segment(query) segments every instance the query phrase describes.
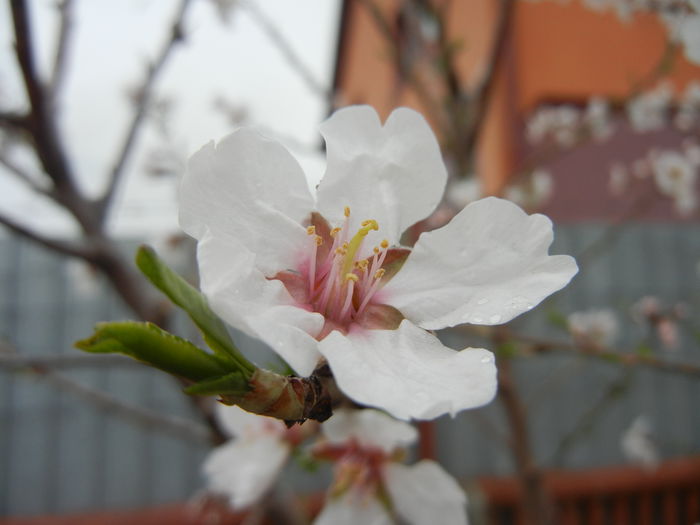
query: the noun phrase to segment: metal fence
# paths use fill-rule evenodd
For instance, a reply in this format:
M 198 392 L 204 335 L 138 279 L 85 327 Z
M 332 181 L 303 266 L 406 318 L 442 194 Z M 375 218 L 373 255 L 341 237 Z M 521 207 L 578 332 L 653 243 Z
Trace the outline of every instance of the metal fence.
M 0 370 L 0 516 L 69 512 L 103 508 L 129 508 L 186 499 L 200 489 L 199 465 L 207 450 L 206 443 L 161 429 L 135 424 L 79 398 L 39 375 Z M 514 360 L 519 389 L 529 412 L 532 439 L 539 461 L 548 466 L 580 468 L 623 463 L 619 438 L 635 417 L 643 413 L 651 420 L 663 458 L 700 453 L 700 381 L 651 369 L 630 368 L 565 353 Z M 696 225 L 640 224 L 621 227 L 607 249 L 590 259 L 570 287 L 513 324 L 520 332 L 562 339 L 568 337 L 546 320 L 550 311 L 570 312 L 612 304 L 624 322 L 618 347 L 631 348 L 644 334 L 644 328 L 624 318 L 631 305 L 643 295 L 653 294 L 669 302 L 684 301 L 690 311 L 679 350 L 663 353 L 663 359 L 700 362 L 697 334 L 700 308 L 700 234 Z M 85 278 L 74 279 L 71 263 L 20 239 L 0 238 L 0 336 L 27 354 L 73 353 L 72 341 L 90 334 L 94 322 L 130 317 L 100 280 L 93 291 L 83 289 Z M 483 474 L 508 474 L 513 470 L 506 442 L 507 427 L 498 404 L 436 422 L 438 456 L 448 470 L 464 479 Z M 78 369 L 62 372 L 81 384 L 108 392 L 125 403 L 192 420 L 197 416 L 178 386 L 168 376 L 137 365 Z M 553 253 L 580 254 L 606 231 L 605 225 L 580 224 L 558 227 Z M 307 489 L 315 486 L 312 478 L 297 471 L 291 474 L 290 483 Z M 245 338 L 240 346 L 257 354 L 260 345 Z M 455 347 L 466 346 L 452 334 L 445 334 L 445 340 Z

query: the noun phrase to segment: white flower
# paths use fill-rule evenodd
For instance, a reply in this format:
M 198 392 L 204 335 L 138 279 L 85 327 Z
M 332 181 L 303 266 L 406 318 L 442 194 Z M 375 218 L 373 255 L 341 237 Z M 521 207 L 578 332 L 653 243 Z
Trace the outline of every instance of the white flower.
M 651 424 L 645 416 L 642 415 L 637 417 L 623 434 L 621 438 L 621 445 L 623 453 L 629 461 L 647 469 L 652 470 L 659 466 L 660 459 L 653 436 Z
M 529 174 L 517 184 L 511 185 L 506 188 L 504 194 L 505 198 L 529 210 L 536 209 L 542 206 L 551 196 L 553 192 L 554 181 L 550 172 L 544 169 L 538 168 Z
M 246 128 L 235 132 L 216 145 L 210 143 L 193 156 L 180 187 L 180 226 L 197 239 L 201 288 L 216 313 L 237 328 L 266 342 L 302 376 L 311 373 L 321 357 L 326 357 L 340 390 L 359 403 L 383 408 L 396 417 L 427 419 L 481 405 L 492 400 L 496 386 L 494 356 L 482 348 L 453 352 L 428 331 L 464 323 L 497 324 L 508 321 L 567 284 L 578 269 L 572 257 L 547 255 L 552 239 L 552 223 L 542 215 L 528 215 L 508 201 L 490 198 L 471 203 L 440 229 L 422 234 L 412 250 L 398 247 L 400 236 L 408 227 L 428 216 L 440 202 L 447 177 L 438 144 L 425 120 L 417 113 L 404 107 L 393 112 L 383 127 L 372 107 L 362 106 L 340 110 L 320 127 L 327 143 L 327 169 L 314 201 L 299 165 L 283 147 Z
M 410 466 L 402 465 L 393 459 L 399 449 L 415 442 L 417 434 L 413 427 L 375 410 L 340 410 L 322 426 L 327 442 L 317 447 L 317 454 L 336 461 L 334 481 L 326 505 L 313 525 L 392 524 L 391 510 L 406 523 L 413 525 L 466 525 L 466 496 L 455 480 L 434 461 L 424 460 Z
M 291 434 L 299 429 L 288 431 L 282 421 L 249 413 L 235 406 L 217 405 L 217 418 L 225 431 L 232 437 L 230 441 L 212 450 L 203 464 L 203 470 L 209 490 L 227 497 L 232 507 L 240 509 L 257 503 L 273 485 L 289 456 L 292 446 Z
M 573 312 L 567 318 L 569 330 L 573 336 L 587 343 L 591 343 L 608 346 L 614 342 L 618 334 L 619 328 L 618 322 L 614 312 L 607 309 Z
M 588 102 L 583 119 L 585 123 L 588 127 L 593 138 L 597 140 L 604 140 L 610 137 L 613 131 L 613 125 L 611 121 L 609 105 L 608 101 L 599 97 L 591 97 Z
M 697 169 L 686 156 L 678 152 L 670 150 L 665 150 L 654 155 L 652 159 L 652 168 L 656 185 L 661 193 L 673 199 L 676 210 L 681 214 L 691 214 L 697 206 L 696 184 L 697 174 Z
M 684 47 L 685 58 L 692 63 L 700 65 L 700 15 L 694 14 L 696 15 L 686 15 L 680 23 L 679 32 L 680 39 Z
M 635 97 L 628 102 L 627 107 L 627 116 L 634 131 L 642 133 L 663 128 L 666 124 L 667 120 L 667 115 L 673 95 L 673 91 L 669 85 L 664 83 L 649 91 Z

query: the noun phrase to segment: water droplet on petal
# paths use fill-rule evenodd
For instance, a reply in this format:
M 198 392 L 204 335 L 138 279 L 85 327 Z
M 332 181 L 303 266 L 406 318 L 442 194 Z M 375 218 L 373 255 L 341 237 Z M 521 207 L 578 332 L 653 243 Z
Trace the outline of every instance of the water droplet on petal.
M 502 315 L 495 314 L 491 316 L 490 316 L 489 320 L 491 324 L 496 324 L 500 322 L 502 317 L 500 316 Z
M 482 357 L 481 362 L 481 363 L 485 363 L 484 364 L 493 362 L 493 356 L 489 355 Z
M 478 305 L 483 305 L 487 303 L 488 301 L 488 299 L 484 298 L 480 299 L 477 302 Z

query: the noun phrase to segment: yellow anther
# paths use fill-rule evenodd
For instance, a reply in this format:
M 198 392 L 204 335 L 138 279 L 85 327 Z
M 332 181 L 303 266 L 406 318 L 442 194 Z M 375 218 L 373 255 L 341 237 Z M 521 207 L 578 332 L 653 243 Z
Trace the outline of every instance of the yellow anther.
M 359 261 L 355 261 L 354 266 L 357 270 L 363 273 L 367 271 L 368 265 L 368 261 L 366 260 L 361 260 Z
M 378 230 L 378 224 L 376 220 L 371 219 L 363 222 L 362 226 L 349 242 L 343 244 L 347 244 L 347 253 L 341 269 L 340 275 L 344 275 L 349 272 L 353 265 L 355 256 L 363 240 L 368 234 L 370 230 Z
M 373 249 L 373 253 L 375 254 L 379 254 L 380 250 L 378 247 L 374 247 Z
M 342 249 L 346 251 L 348 250 L 349 246 L 348 242 L 344 242 L 342 245 Z
M 312 226 L 308 226 L 306 231 L 308 235 L 315 235 L 316 231 L 316 229 L 314 225 L 310 225 Z
M 381 241 L 380 245 L 382 249 L 387 249 L 389 245 L 389 244 L 388 240 L 385 239 Z
M 384 276 L 385 272 L 385 269 L 381 268 L 377 270 L 374 275 L 374 279 L 380 279 Z
M 350 215 L 350 208 L 349 206 L 345 206 L 344 209 L 344 213 L 345 217 L 349 217 Z
M 357 282 L 359 279 L 357 275 L 353 273 L 347 273 L 345 276 L 345 280 L 348 281 L 353 280 L 351 281 Z
M 322 237 L 317 235 L 315 239 L 317 246 L 321 246 L 323 243 L 323 239 Z
M 342 247 L 339 247 L 335 249 L 335 254 L 340 255 L 345 255 L 347 252 L 347 250 Z
M 331 237 L 335 237 L 341 230 L 341 228 L 337 227 L 335 228 L 334 228 L 330 231 L 330 235 Z

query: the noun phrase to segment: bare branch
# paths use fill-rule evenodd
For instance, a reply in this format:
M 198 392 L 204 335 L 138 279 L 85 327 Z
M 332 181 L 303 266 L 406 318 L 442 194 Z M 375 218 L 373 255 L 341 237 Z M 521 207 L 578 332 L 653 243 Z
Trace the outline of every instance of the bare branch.
M 75 243 L 47 237 L 35 232 L 23 225 L 10 218 L 0 214 L 0 224 L 17 234 L 49 249 L 68 256 L 89 260 L 93 258 L 90 250 L 85 247 Z
M 101 217 L 100 222 L 104 221 L 109 206 L 114 196 L 117 187 L 123 175 L 125 166 L 130 156 L 138 134 L 147 112 L 149 106 L 153 99 L 154 87 L 159 75 L 171 54 L 176 44 L 183 40 L 183 30 L 182 25 L 187 8 L 191 0 L 182 0 L 170 29 L 169 36 L 154 61 L 149 67 L 144 80 L 138 92 L 138 99 L 135 111 L 110 173 L 107 188 L 99 201 Z
M 372 0 L 357 0 L 368 12 L 374 21 L 377 28 L 383 36 L 388 44 L 391 56 L 395 63 L 396 70 L 404 73 L 407 82 L 413 90 L 421 104 L 425 110 L 443 133 L 448 129 L 445 120 L 445 116 L 439 103 L 431 96 L 430 91 L 412 65 L 408 64 L 408 69 L 403 65 L 402 52 L 391 25 L 377 4 Z
M 536 353 L 545 353 L 555 351 L 563 351 L 576 352 L 588 356 L 603 359 L 612 363 L 617 363 L 627 366 L 646 366 L 666 372 L 677 373 L 700 378 L 700 365 L 692 363 L 686 363 L 667 361 L 650 356 L 641 355 L 635 352 L 622 352 L 598 345 L 584 345 L 573 342 L 548 340 L 519 334 L 510 334 L 510 340 L 530 345 L 529 350 Z
M 25 132 L 29 127 L 29 116 L 23 113 L 7 112 L 0 112 L 0 127 L 8 129 L 9 131 L 18 132 Z
M 499 65 L 505 55 L 506 45 L 509 33 L 510 23 L 514 7 L 514 0 L 501 0 L 500 14 L 485 71 L 477 86 L 470 97 L 470 125 L 465 136 L 465 141 L 460 145 L 468 151 L 472 151 L 477 139 L 487 111 Z
M 16 54 L 31 107 L 27 127 L 33 138 L 38 156 L 47 174 L 55 183 L 58 191 L 73 198 L 79 196 L 69 164 L 59 140 L 57 129 L 47 97 L 45 88 L 40 79 L 36 69 L 28 10 L 25 0 L 14 0 L 11 4 L 16 44 Z M 75 215 L 76 209 L 70 209 Z
M 88 387 L 60 373 L 38 368 L 31 369 L 37 373 L 50 384 L 59 389 L 72 394 L 90 403 L 105 412 L 113 414 L 129 422 L 160 431 L 164 431 L 183 438 L 195 441 L 208 441 L 212 438 L 209 429 L 194 421 L 174 416 L 167 416 L 162 413 L 144 409 L 140 407 L 128 404 L 102 391 Z
M 299 74 L 309 90 L 316 94 L 323 99 L 328 101 L 332 101 L 333 95 L 333 91 L 323 86 L 314 76 L 310 70 L 293 50 L 293 48 L 278 28 L 271 20 L 258 6 L 256 2 L 247 1 L 237 4 L 242 8 L 246 9 L 252 18 L 265 33 L 280 52 L 291 68 Z
M 142 365 L 135 361 L 122 356 L 107 356 L 99 354 L 92 355 L 88 354 L 62 354 L 40 355 L 21 355 L 13 353 L 8 353 L 4 343 L 0 343 L 0 369 L 19 370 L 30 368 L 49 368 L 53 369 L 62 368 L 84 368 L 109 367 L 114 366 L 125 367 L 142 368 Z
M 45 188 L 39 185 L 35 176 L 32 176 L 29 172 L 6 157 L 0 154 L 0 165 L 6 168 L 8 172 L 12 174 L 20 181 L 27 186 L 33 191 L 37 193 L 48 197 L 53 198 L 52 192 L 49 188 Z
M 74 4 L 73 0 L 61 0 L 57 6 L 60 16 L 60 26 L 51 76 L 50 84 L 51 102 L 55 106 L 55 99 L 63 81 L 66 69 L 66 61 L 69 39 L 73 24 L 73 10 Z

